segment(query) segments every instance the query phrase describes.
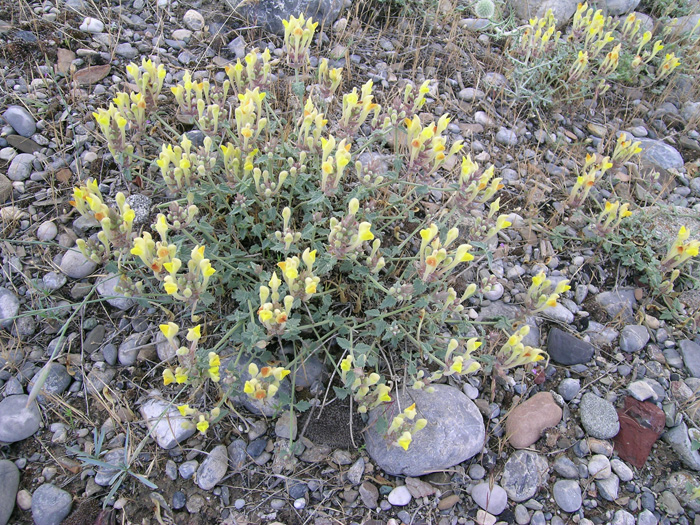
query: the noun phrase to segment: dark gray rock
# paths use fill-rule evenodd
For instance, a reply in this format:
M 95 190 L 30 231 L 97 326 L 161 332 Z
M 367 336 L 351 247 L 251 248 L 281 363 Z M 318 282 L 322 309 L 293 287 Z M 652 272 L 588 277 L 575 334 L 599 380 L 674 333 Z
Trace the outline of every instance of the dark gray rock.
M 567 366 L 577 364 L 581 364 L 589 362 L 593 357 L 595 349 L 591 344 L 557 328 L 552 328 L 549 333 L 547 343 L 547 350 L 552 360 L 557 363 Z
M 593 437 L 600 439 L 612 439 L 619 431 L 620 426 L 618 416 L 614 407 L 610 402 L 591 393 L 586 393 L 583 397 L 580 404 L 580 416 L 582 425 L 588 434 Z
M 568 402 L 575 398 L 578 394 L 581 388 L 580 381 L 579 379 L 569 378 L 564 378 L 561 382 L 558 388 L 558 392 L 564 400 Z
M 244 440 L 240 439 L 235 439 L 227 448 L 230 466 L 233 472 L 240 472 L 245 464 L 247 459 L 246 444 Z
M 25 395 L 13 395 L 6 398 L 0 402 L 0 442 L 11 443 L 23 440 L 35 434 L 39 429 L 41 421 L 41 417 L 36 402 L 32 402 L 28 407 L 26 407 L 29 396 Z
M 700 345 L 690 340 L 684 340 L 679 343 L 680 350 L 685 366 L 693 377 L 700 378 Z
M 36 133 L 36 122 L 30 113 L 23 107 L 15 105 L 12 105 L 3 113 L 3 117 L 8 124 L 20 135 L 24 137 L 30 137 Z
M 344 0 L 262 0 L 254 2 L 240 2 L 236 0 L 227 0 L 231 7 L 250 24 L 260 25 L 264 31 L 272 32 L 281 36 L 284 32 L 283 20 L 287 20 L 292 16 L 298 17 L 300 13 L 307 17 L 312 17 L 314 22 L 319 21 L 318 32 L 322 27 L 328 30 L 338 16 L 344 4 Z
M 540 486 L 544 485 L 547 479 L 547 475 L 549 468 L 548 463 L 544 458 L 533 452 L 522 450 L 518 450 L 509 458 L 504 467 L 501 484 L 507 494 L 509 499 L 517 503 L 525 501 L 533 497 L 536 493 Z
M 69 515 L 72 505 L 72 496 L 67 492 L 59 488 L 52 484 L 45 483 L 37 488 L 33 494 L 31 508 L 35 525 L 58 525 Z
M 312 386 L 315 382 L 319 381 L 325 372 L 325 368 L 322 361 L 316 356 L 312 355 L 293 370 L 295 387 L 308 388 Z
M 640 325 L 627 325 L 622 330 L 620 334 L 620 349 L 625 352 L 631 353 L 632 352 L 636 352 L 644 348 L 650 338 L 649 330 L 645 327 Z
M 662 141 L 658 140 L 639 138 L 638 140 L 642 149 L 640 156 L 641 164 L 653 168 L 665 171 L 671 169 L 681 169 L 684 165 L 684 161 L 678 150 Z
M 406 407 L 415 402 L 419 416 L 428 419 L 428 425 L 413 436 L 413 441 L 406 452 L 401 447 L 390 446 L 375 429 L 375 423 L 379 417 L 387 417 L 390 421 L 396 414 L 397 402 L 382 405 L 371 411 L 368 429 L 364 434 L 368 453 L 381 469 L 392 475 L 419 476 L 432 472 L 446 469 L 472 457 L 482 449 L 485 435 L 483 419 L 476 405 L 458 389 L 446 385 L 438 384 L 432 394 L 422 391 L 407 390 L 398 394 L 400 407 Z
M 6 525 L 8 522 L 14 507 L 20 479 L 20 474 L 16 465 L 12 462 L 8 460 L 0 460 L 0 480 L 3 480 L 0 484 L 0 525 Z

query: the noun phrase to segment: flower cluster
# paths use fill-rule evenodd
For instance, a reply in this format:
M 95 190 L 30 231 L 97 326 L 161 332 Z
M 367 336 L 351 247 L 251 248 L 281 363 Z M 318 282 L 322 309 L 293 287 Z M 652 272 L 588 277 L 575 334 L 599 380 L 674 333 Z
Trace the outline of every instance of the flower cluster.
M 340 362 L 341 378 L 343 382 L 354 394 L 354 399 L 358 404 L 358 412 L 365 413 L 369 410 L 378 406 L 382 403 L 392 402 L 389 394 L 391 390 L 391 385 L 385 383 L 379 384 L 381 376 L 375 372 L 367 374 L 364 369 L 364 355 L 357 360 L 352 355 L 348 355 Z
M 622 163 L 626 162 L 636 155 L 642 152 L 641 144 L 640 140 L 635 142 L 629 139 L 626 133 L 623 132 L 618 136 L 615 148 L 611 158 L 612 162 L 617 162 Z
M 547 278 L 544 272 L 540 273 L 532 277 L 532 283 L 527 293 L 527 304 L 532 314 L 537 313 L 549 308 L 557 306 L 557 301 L 562 294 L 570 289 L 569 280 L 562 280 L 554 287 L 554 291 L 550 292 L 553 283 Z
M 503 185 L 501 184 L 502 178 L 498 177 L 494 177 L 494 166 L 492 165 L 479 174 L 479 165 L 472 160 L 469 154 L 467 157 L 463 157 L 458 182 L 458 188 L 453 197 L 455 204 L 465 211 L 469 210 L 473 203 L 485 203 L 489 201 Z
M 432 122 L 423 127 L 417 114 L 411 119 L 406 117 L 405 122 L 407 135 L 406 139 L 408 147 L 408 172 L 417 175 L 421 181 L 425 181 L 451 158 L 463 148 L 463 143 L 460 139 L 453 143 L 449 150 L 446 150 L 446 138 L 443 134 L 450 121 L 447 115 L 441 116 L 437 123 Z
M 581 206 L 588 196 L 590 191 L 594 186 L 597 180 L 601 178 L 613 165 L 609 157 L 604 157 L 600 159 L 597 155 L 591 154 L 587 154 L 584 166 L 582 172 L 577 178 L 576 182 L 572 188 L 566 204 L 574 208 Z
M 446 235 L 444 241 L 440 241 L 438 226 L 432 223 L 430 227 L 420 231 L 421 241 L 419 252 L 419 259 L 416 263 L 416 267 L 422 280 L 427 282 L 439 279 L 453 270 L 459 263 L 472 261 L 474 257 L 469 251 L 473 247 L 468 244 L 460 244 L 454 251 L 448 252 L 448 248 L 452 245 L 459 235 L 459 230 L 455 228 L 450 229 Z
M 115 197 L 117 209 L 111 208 L 105 204 L 97 183 L 94 179 L 88 179 L 84 186 L 74 188 L 72 204 L 82 216 L 94 218 L 101 225 L 101 230 L 97 235 L 98 243 L 90 239 L 86 241 L 81 239 L 77 241 L 78 248 L 85 257 L 97 263 L 102 263 L 110 258 L 112 247 L 120 252 L 127 247 L 131 241 L 133 223 L 135 219 L 135 213 L 127 203 L 124 194 L 120 192 Z
M 213 140 L 205 136 L 203 146 L 194 151 L 192 141 L 184 134 L 179 146 L 163 145 L 161 151 L 160 156 L 156 163 L 160 169 L 161 175 L 169 190 L 174 192 L 191 188 L 195 183 L 213 168 L 216 162 L 216 156 L 213 150 Z
M 433 360 L 439 368 L 427 375 L 424 370 L 420 370 L 414 375 L 413 379 L 412 388 L 416 390 L 424 390 L 429 393 L 433 392 L 434 388 L 430 385 L 438 381 L 447 376 L 465 376 L 474 373 L 480 369 L 481 365 L 472 358 L 472 353 L 483 344 L 475 338 L 468 339 L 464 345 L 456 339 L 452 338 L 447 344 L 444 356 L 441 360 L 433 356 Z
M 509 337 L 508 341 L 502 346 L 497 355 L 499 369 L 503 371 L 513 367 L 522 366 L 544 360 L 546 353 L 539 349 L 524 345 L 522 341 L 529 333 L 530 329 L 529 325 L 524 325 Z
M 259 291 L 260 306 L 257 312 L 260 323 L 264 325 L 270 336 L 283 334 L 285 327 L 290 315 L 295 298 L 291 295 L 286 295 L 281 304 L 279 289 L 282 282 L 274 271 L 268 283 L 270 287 L 262 285 Z
M 126 71 L 133 80 L 137 88 L 138 93 L 142 96 L 148 111 L 152 111 L 156 108 L 167 72 L 165 68 L 162 64 L 155 65 L 153 61 L 143 57 L 140 69 L 136 63 L 127 64 Z
M 274 397 L 278 390 L 281 382 L 286 376 L 290 374 L 290 370 L 280 367 L 265 366 L 260 368 L 254 363 L 250 363 L 248 367 L 249 380 L 245 382 L 244 391 L 250 398 L 262 401 Z
M 306 64 L 308 60 L 309 48 L 318 22 L 314 23 L 312 18 L 305 19 L 302 13 L 298 18 L 292 16 L 288 21 L 283 19 L 284 31 L 284 42 L 288 64 L 292 67 L 298 68 Z
M 254 89 L 257 88 L 265 90 L 269 88 L 271 78 L 271 72 L 273 63 L 269 49 L 266 48 L 261 54 L 257 48 L 254 49 L 244 57 L 245 67 L 238 58 L 235 64 L 225 66 L 225 72 L 231 85 L 235 86 L 238 92 L 242 93 L 248 88 Z
M 415 403 L 405 409 L 399 414 L 393 418 L 387 432 L 387 439 L 393 440 L 393 444 L 402 448 L 406 451 L 409 447 L 415 433 L 423 429 L 427 424 L 427 420 L 423 418 L 416 419 L 417 411 Z
M 358 199 L 354 198 L 349 202 L 347 214 L 341 221 L 334 217 L 330 218 L 330 232 L 328 238 L 329 253 L 339 258 L 343 258 L 351 256 L 356 256 L 361 249 L 365 241 L 370 241 L 374 239 L 374 234 L 370 231 L 372 226 L 370 222 L 358 222 L 355 217 L 359 209 L 360 204 Z
M 351 146 L 344 138 L 338 143 L 336 149 L 336 140 L 332 135 L 327 139 L 321 138 L 322 155 L 321 176 L 321 190 L 326 194 L 334 193 L 339 187 L 345 167 L 349 164 L 351 157 L 350 150 Z M 335 155 L 332 154 L 335 149 Z
M 308 301 L 316 292 L 321 278 L 313 274 L 313 267 L 316 257 L 316 250 L 310 251 L 308 247 L 302 254 L 302 260 L 305 266 L 305 270 L 300 273 L 299 268 L 300 261 L 298 257 L 287 258 L 284 262 L 278 262 L 278 266 L 281 270 L 291 296 L 299 299 L 302 301 Z
M 618 227 L 623 218 L 629 217 L 633 213 L 628 209 L 630 204 L 626 203 L 622 204 L 619 202 L 613 202 L 605 201 L 604 208 L 599 215 L 595 227 L 598 232 L 601 236 L 605 236 Z
M 372 127 L 377 127 L 381 108 L 380 105 L 374 102 L 372 93 L 373 83 L 371 80 L 363 85 L 359 94 L 355 87 L 351 92 L 344 95 L 342 101 L 342 115 L 339 122 L 339 127 L 346 137 L 353 136 L 366 121 L 370 114 L 374 114 L 371 123 Z
M 178 366 L 174 368 L 169 367 L 164 369 L 162 374 L 164 385 L 168 385 L 172 383 L 185 384 L 195 382 L 199 384 L 208 379 L 217 384 L 220 380 L 220 356 L 215 352 L 211 351 L 207 354 L 205 362 L 197 363 L 197 350 L 199 341 L 201 337 L 201 324 L 189 328 L 185 337 L 190 346 L 181 345 L 178 338 L 179 326 L 173 322 L 159 325 L 159 327 L 168 344 L 173 348 L 178 359 Z
M 666 256 L 661 262 L 662 267 L 667 270 L 672 269 L 684 263 L 691 258 L 698 256 L 700 249 L 700 240 L 694 240 L 688 241 L 689 233 L 685 226 L 681 226 L 674 242 L 667 252 Z

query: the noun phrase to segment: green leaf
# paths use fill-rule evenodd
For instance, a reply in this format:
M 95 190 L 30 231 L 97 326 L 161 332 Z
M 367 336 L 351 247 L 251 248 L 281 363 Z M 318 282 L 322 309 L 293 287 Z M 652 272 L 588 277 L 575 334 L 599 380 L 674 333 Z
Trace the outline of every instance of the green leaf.
M 309 409 L 311 405 L 308 401 L 304 400 L 301 400 L 296 402 L 295 407 L 296 411 L 300 412 L 304 412 L 308 410 Z
M 334 386 L 333 385 L 333 389 L 337 398 L 342 401 L 343 400 L 348 396 L 349 392 L 348 390 Z
M 339 338 L 336 338 L 336 342 L 342 349 L 350 351 L 352 348 L 352 346 L 349 340 L 341 337 L 337 337 Z
M 385 310 L 394 307 L 397 303 L 397 302 L 396 298 L 390 295 L 387 295 L 379 306 L 380 311 L 381 310 Z

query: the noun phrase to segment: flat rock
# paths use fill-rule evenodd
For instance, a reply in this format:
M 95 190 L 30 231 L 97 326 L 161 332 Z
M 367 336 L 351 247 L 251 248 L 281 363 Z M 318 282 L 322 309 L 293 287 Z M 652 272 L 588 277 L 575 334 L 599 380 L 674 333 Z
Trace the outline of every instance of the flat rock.
M 83 279 L 93 273 L 97 267 L 96 263 L 84 257 L 83 255 L 76 246 L 65 253 L 61 261 L 60 268 L 65 275 L 74 279 Z
M 700 378 L 700 345 L 690 340 L 684 340 L 679 343 L 680 350 L 685 366 L 693 377 Z
M 312 17 L 314 22 L 319 22 L 319 27 L 330 28 L 338 17 L 344 4 L 343 0 L 318 0 L 311 2 L 304 0 L 262 0 L 255 2 L 240 2 L 236 0 L 226 0 L 231 7 L 250 24 L 261 26 L 262 30 L 266 32 L 272 32 L 280 36 L 284 34 L 283 20 L 287 20 L 292 16 L 298 17 L 300 13 L 307 17 Z
M 46 483 L 37 488 L 32 495 L 32 515 L 35 525 L 59 525 L 69 515 L 72 505 L 72 496 L 67 492 L 59 488 L 52 484 Z
M 177 408 L 164 401 L 157 399 L 152 399 L 145 402 L 140 411 L 153 437 L 161 448 L 166 449 L 170 449 L 187 439 L 194 434 L 195 428 L 185 428 L 183 425 L 189 421 L 186 418 L 182 417 Z
M 578 511 L 582 504 L 582 495 L 581 488 L 578 482 L 573 480 L 558 480 L 553 487 L 553 495 L 556 503 L 564 512 L 571 513 Z
M 534 452 L 522 450 L 514 452 L 505 464 L 501 480 L 501 484 L 507 494 L 509 499 L 517 503 L 525 501 L 533 497 L 539 488 L 545 484 L 549 467 L 547 460 Z
M 591 344 L 557 328 L 552 328 L 549 332 L 547 342 L 547 350 L 552 360 L 559 364 L 568 366 L 576 364 L 583 364 L 588 362 L 594 357 L 595 348 Z
M 506 433 L 509 443 L 515 448 L 526 448 L 534 444 L 541 436 L 544 429 L 556 426 L 562 418 L 562 410 L 555 402 L 551 392 L 539 392 L 512 410 L 506 421 Z
M 650 338 L 649 330 L 645 326 L 637 325 L 627 325 L 622 330 L 620 334 L 620 348 L 622 351 L 630 353 L 637 352 L 645 347 Z
M 14 507 L 20 480 L 20 474 L 16 465 L 12 462 L 8 460 L 0 460 L 0 480 L 3 480 L 0 484 L 0 525 L 7 524 L 12 513 Z
M 633 309 L 636 304 L 636 300 L 634 296 L 634 290 L 628 289 L 619 289 L 612 291 L 604 292 L 597 294 L 595 299 L 599 306 L 603 308 L 611 319 L 615 319 L 619 316 L 624 322 L 630 323 L 634 321 L 634 313 Z
M 9 396 L 0 402 L 0 442 L 8 443 L 12 443 L 23 440 L 35 434 L 39 429 L 41 421 L 41 417 L 36 402 L 32 402 L 28 408 L 26 406 L 30 396 L 21 394 Z
M 433 394 L 422 391 L 408 390 L 399 394 L 400 407 L 408 407 L 415 402 L 419 416 L 428 419 L 426 427 L 413 435 L 413 441 L 407 451 L 399 447 L 388 445 L 372 423 L 382 416 L 390 420 L 396 415 L 397 403 L 385 404 L 370 412 L 370 423 L 365 434 L 367 451 L 379 468 L 391 475 L 401 475 L 414 477 L 449 468 L 474 456 L 482 449 L 485 435 L 483 419 L 476 405 L 458 389 L 447 385 L 437 384 Z
M 369 481 L 365 481 L 360 485 L 359 492 L 360 497 L 364 505 L 368 508 L 372 510 L 376 509 L 378 505 L 379 493 L 377 488 L 374 484 Z
M 700 454 L 697 450 L 693 450 L 687 426 L 685 422 L 680 422 L 682 423 L 670 429 L 663 434 L 663 440 L 668 443 L 671 448 L 685 465 L 693 470 L 700 471 Z
M 64 365 L 55 362 L 51 363 L 49 371 L 45 381 L 41 389 L 41 394 L 58 395 L 63 393 L 70 386 L 72 379 Z M 42 372 L 43 368 L 42 368 L 33 376 L 29 383 L 29 391 L 31 391 Z
M 135 304 L 134 300 L 115 290 L 120 281 L 120 275 L 110 273 L 98 279 L 97 284 L 97 293 L 106 300 L 108 304 L 120 310 L 126 310 Z
M 78 71 L 73 75 L 73 79 L 79 86 L 84 87 L 92 85 L 97 83 L 104 79 L 110 73 L 111 67 L 110 64 L 89 66 Z
M 13 188 L 12 183 L 4 174 L 0 174 L 0 203 L 4 203 L 12 196 Z
M 642 150 L 640 157 L 641 164 L 653 168 L 662 170 L 679 169 L 684 166 L 684 161 L 680 153 L 672 146 L 667 144 L 663 141 L 643 138 L 639 138 L 640 146 Z
M 487 482 L 476 485 L 472 490 L 471 497 L 477 505 L 487 512 L 496 516 L 502 513 L 506 508 L 508 499 L 506 491 L 500 486 L 496 484 L 491 485 Z
M 613 501 L 617 500 L 619 493 L 619 479 L 616 474 L 612 474 L 604 479 L 596 480 L 596 486 L 598 490 L 599 496 L 608 501 Z
M 588 434 L 593 437 L 600 439 L 609 439 L 614 437 L 619 431 L 620 426 L 618 416 L 614 407 L 610 402 L 591 393 L 586 393 L 583 397 L 580 404 L 580 416 L 582 425 Z
M 12 105 L 3 113 L 3 117 L 5 120 L 20 136 L 29 138 L 36 133 L 36 123 L 32 115 L 23 106 Z
M 215 447 L 201 464 L 197 470 L 196 479 L 197 485 L 203 490 L 211 490 L 224 478 L 228 469 L 229 456 L 225 445 L 221 444 Z

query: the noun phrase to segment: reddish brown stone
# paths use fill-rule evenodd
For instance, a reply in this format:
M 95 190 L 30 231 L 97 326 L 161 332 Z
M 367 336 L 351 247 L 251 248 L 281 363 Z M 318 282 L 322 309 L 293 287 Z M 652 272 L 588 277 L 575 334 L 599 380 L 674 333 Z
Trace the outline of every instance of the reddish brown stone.
M 615 448 L 620 458 L 628 462 L 638 468 L 642 468 L 651 451 L 652 446 L 663 432 L 665 425 L 665 415 L 663 411 L 651 402 L 641 402 L 629 396 L 625 398 L 624 409 L 617 409 L 620 423 L 620 432 L 614 437 Z
M 562 410 L 555 402 L 550 392 L 539 392 L 512 410 L 506 420 L 506 434 L 512 447 L 519 449 L 530 447 L 539 439 L 545 429 L 556 426 L 562 418 Z

